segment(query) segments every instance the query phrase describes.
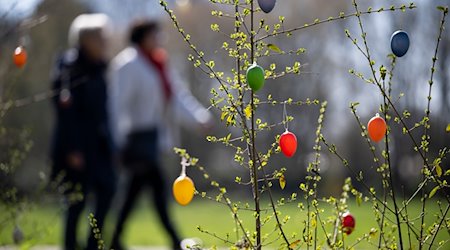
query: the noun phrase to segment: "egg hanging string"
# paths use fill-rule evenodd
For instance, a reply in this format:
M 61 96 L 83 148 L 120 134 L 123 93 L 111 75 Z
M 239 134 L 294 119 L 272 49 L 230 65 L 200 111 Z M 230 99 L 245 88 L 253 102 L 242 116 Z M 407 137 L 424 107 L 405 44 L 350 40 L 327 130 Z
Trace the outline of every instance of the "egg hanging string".
M 190 165 L 189 161 L 184 157 L 183 156 L 181 163 L 182 169 L 180 175 L 174 182 L 172 188 L 173 195 L 176 201 L 181 205 L 185 206 L 189 204 L 192 200 L 195 193 L 195 187 L 193 181 L 186 174 L 186 167 Z
M 190 166 L 190 164 L 185 157 L 182 157 L 182 159 L 180 163 L 182 168 L 181 171 L 180 176 L 186 176 L 186 167 Z
M 284 127 L 286 131 L 288 131 L 288 127 L 289 123 L 288 122 L 288 118 L 287 114 L 286 105 L 287 101 L 284 101 L 283 104 L 283 122 L 282 122 Z

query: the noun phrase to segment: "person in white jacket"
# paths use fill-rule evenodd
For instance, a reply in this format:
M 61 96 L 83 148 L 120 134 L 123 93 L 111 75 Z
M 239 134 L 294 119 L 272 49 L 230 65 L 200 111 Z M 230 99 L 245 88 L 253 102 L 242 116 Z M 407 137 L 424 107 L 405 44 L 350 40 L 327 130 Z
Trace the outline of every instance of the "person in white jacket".
M 171 150 L 177 141 L 179 133 L 177 129 L 180 124 L 190 127 L 206 128 L 210 125 L 211 115 L 192 95 L 182 82 L 176 78 L 167 63 L 167 53 L 159 46 L 159 26 L 157 22 L 148 20 L 141 20 L 134 23 L 131 28 L 129 40 L 131 45 L 118 54 L 111 64 L 109 95 L 113 135 L 124 166 L 129 172 L 130 177 L 126 191 L 126 197 L 120 211 L 111 246 L 115 250 L 123 249 L 120 238 L 123 230 L 123 226 L 140 192 L 144 186 L 150 186 L 153 191 L 154 204 L 161 220 L 172 241 L 173 249 L 180 249 L 180 238 L 170 219 L 167 204 L 167 194 L 160 164 L 161 155 L 164 151 Z

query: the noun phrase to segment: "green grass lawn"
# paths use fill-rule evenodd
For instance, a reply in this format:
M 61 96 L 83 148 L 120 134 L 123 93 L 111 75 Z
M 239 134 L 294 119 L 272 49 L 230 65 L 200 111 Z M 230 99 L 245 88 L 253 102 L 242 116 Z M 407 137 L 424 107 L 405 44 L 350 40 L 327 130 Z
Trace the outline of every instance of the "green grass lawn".
M 198 231 L 197 225 L 224 238 L 229 234 L 230 240 L 235 241 L 236 234 L 233 230 L 235 224 L 227 207 L 211 201 L 201 200 L 197 197 L 192 203 L 185 207 L 174 204 L 171 207 L 177 225 L 184 237 L 196 237 L 201 238 L 206 246 L 217 245 L 225 245 L 221 241 Z M 26 237 L 34 239 L 29 244 L 45 245 L 50 244 L 55 245 L 61 242 L 62 211 L 54 204 L 35 208 L 22 215 L 19 221 Z M 142 200 L 129 220 L 124 242 L 130 245 L 152 245 L 157 246 L 168 245 L 168 241 L 150 202 Z M 351 244 L 364 234 L 369 232 L 370 228 L 377 228 L 371 206 L 367 204 L 360 206 L 351 203 L 350 209 L 356 220 L 356 231 L 346 238 L 346 244 Z M 296 232 L 300 235 L 303 228 L 302 222 L 306 215 L 297 208 L 296 204 L 289 204 L 281 207 L 282 217 L 289 214 L 291 218 L 284 228 L 289 236 Z M 0 228 L 0 245 L 12 244 L 12 227 Z M 247 229 L 253 229 L 253 218 L 251 212 L 242 211 L 241 217 Z M 429 201 L 427 209 L 427 215 L 428 225 L 438 211 L 437 205 Z M 114 221 L 114 211 L 109 217 L 104 234 L 104 238 L 108 243 L 111 233 L 111 227 Z M 418 215 L 420 211 L 419 202 L 414 202 L 407 212 L 413 217 Z M 87 221 L 87 215 L 83 215 L 80 229 L 83 235 L 88 233 Z M 447 240 L 450 236 L 446 229 L 441 231 L 438 240 Z M 368 242 L 362 242 L 356 249 L 371 249 L 373 248 Z M 274 227 L 274 221 L 270 220 L 264 233 L 270 233 Z M 324 219 L 332 212 L 325 210 Z M 407 232 L 404 228 L 404 238 L 407 239 Z M 374 240 L 378 240 L 378 233 Z M 271 238 L 277 237 L 275 233 Z M 273 248 L 279 246 L 274 244 Z

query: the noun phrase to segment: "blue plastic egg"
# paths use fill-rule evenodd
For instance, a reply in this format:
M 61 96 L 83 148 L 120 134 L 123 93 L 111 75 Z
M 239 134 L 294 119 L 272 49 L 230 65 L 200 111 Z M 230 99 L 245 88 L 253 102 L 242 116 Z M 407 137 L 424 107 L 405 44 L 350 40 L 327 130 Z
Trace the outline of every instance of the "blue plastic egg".
M 409 48 L 410 42 L 408 34 L 405 31 L 399 30 L 395 32 L 394 32 L 391 37 L 391 47 L 393 54 L 397 56 L 397 57 L 401 57 L 405 55 L 407 52 Z
M 260 7 L 263 12 L 268 13 L 272 11 L 275 6 L 276 0 L 258 0 L 258 3 Z

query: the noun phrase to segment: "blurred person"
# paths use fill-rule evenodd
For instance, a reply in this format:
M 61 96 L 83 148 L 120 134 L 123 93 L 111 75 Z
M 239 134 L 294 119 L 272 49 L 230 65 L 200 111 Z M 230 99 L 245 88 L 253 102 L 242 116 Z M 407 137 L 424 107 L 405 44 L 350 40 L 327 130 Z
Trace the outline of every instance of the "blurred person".
M 52 89 L 60 94 L 55 96 L 53 103 L 56 111 L 56 121 L 52 148 L 53 168 L 53 177 L 63 176 L 62 184 L 68 189 L 64 191 L 67 206 L 64 235 L 64 250 L 81 249 L 77 242 L 77 229 L 80 215 L 85 207 L 87 195 L 91 193 L 95 193 L 95 209 L 93 213 L 97 221 L 98 228 L 102 229 L 105 217 L 109 209 L 115 188 L 115 175 L 112 162 L 112 139 L 109 127 L 107 107 L 107 90 L 105 73 L 107 68 L 106 57 L 106 34 L 109 26 L 109 18 L 102 14 L 83 14 L 74 19 L 69 30 L 69 44 L 71 48 L 60 56 L 57 61 L 53 76 Z M 86 249 L 97 249 L 97 241 L 91 232 Z M 72 199 L 80 194 L 82 195 L 81 199 Z
M 135 21 L 130 30 L 129 39 L 131 45 L 118 54 L 111 64 L 111 74 L 110 97 L 113 122 L 115 126 L 114 137 L 121 153 L 121 158 L 129 176 L 123 205 L 120 210 L 112 241 L 112 248 L 118 250 L 125 249 L 120 241 L 124 225 L 142 189 L 146 186 L 152 188 L 153 194 L 153 202 L 163 225 L 170 237 L 173 249 L 180 249 L 180 237 L 169 216 L 166 184 L 168 184 L 164 177 L 161 162 L 162 155 L 167 151 L 171 150 L 178 137 L 179 132 L 177 126 L 183 124 L 191 128 L 207 129 L 210 124 L 211 117 L 208 111 L 192 96 L 190 92 L 183 84 L 170 70 L 166 51 L 160 46 L 160 28 L 157 22 L 149 20 Z

